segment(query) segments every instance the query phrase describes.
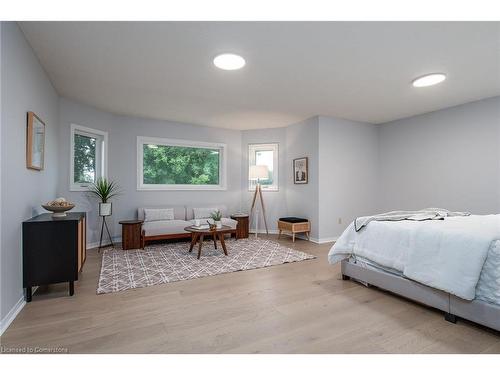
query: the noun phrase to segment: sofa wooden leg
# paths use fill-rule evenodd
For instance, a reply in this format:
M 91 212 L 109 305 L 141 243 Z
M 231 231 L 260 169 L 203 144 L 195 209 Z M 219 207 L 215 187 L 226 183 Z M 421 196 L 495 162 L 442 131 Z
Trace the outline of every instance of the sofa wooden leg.
M 346 275 L 342 274 L 342 280 L 350 280 L 350 277 Z

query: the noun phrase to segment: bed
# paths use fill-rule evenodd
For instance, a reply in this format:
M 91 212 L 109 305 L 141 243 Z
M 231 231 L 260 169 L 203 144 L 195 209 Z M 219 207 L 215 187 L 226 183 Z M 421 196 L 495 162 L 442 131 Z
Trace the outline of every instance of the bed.
M 372 285 L 437 309 L 443 311 L 446 320 L 455 323 L 458 317 L 466 319 L 496 330 L 500 332 L 500 215 L 471 215 L 467 217 L 456 217 L 437 220 L 413 221 L 409 220 L 393 221 L 372 221 L 361 230 L 357 229 L 354 222 L 347 228 L 330 250 L 328 257 L 331 264 L 341 262 L 342 279 L 353 279 L 367 286 Z

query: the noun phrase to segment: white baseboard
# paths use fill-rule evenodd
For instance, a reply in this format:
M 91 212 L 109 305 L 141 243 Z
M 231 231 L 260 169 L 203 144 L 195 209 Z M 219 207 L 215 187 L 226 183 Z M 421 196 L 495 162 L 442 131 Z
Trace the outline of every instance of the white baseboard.
M 26 304 L 24 293 L 23 294 L 20 299 L 12 308 L 6 316 L 5 318 L 0 321 L 0 336 L 2 335 L 14 320 L 16 317 L 24 307 Z M 33 288 L 32 286 L 32 294 L 34 294 L 38 288 L 38 286 L 34 286 Z
M 11 309 L 8 313 L 0 322 L 0 337 L 4 333 L 16 317 L 26 304 L 26 302 L 23 294 L 20 299 L 18 301 Z
M 310 241 L 314 243 L 321 244 L 333 242 L 337 241 L 338 237 L 330 237 L 320 238 L 310 237 Z M 302 234 L 296 234 L 296 238 L 307 240 L 306 236 Z M 269 234 L 279 234 L 279 230 L 273 229 L 274 230 L 269 230 Z M 257 234 L 265 234 L 267 230 L 263 229 L 259 229 Z M 255 229 L 251 229 L 250 228 L 249 233 L 254 234 L 255 234 Z M 283 233 L 284 237 L 285 235 L 290 236 L 290 235 L 284 232 Z
M 99 241 L 95 241 L 97 242 L 88 242 L 86 246 L 87 246 L 87 249 L 91 249 L 96 248 L 99 246 Z M 113 243 L 121 243 L 122 241 L 121 235 L 116 237 L 113 237 Z M 103 239 L 102 246 L 107 246 L 111 244 L 112 243 L 108 240 L 110 239 L 106 240 Z
M 269 234 L 278 234 L 279 232 L 279 231 L 275 229 L 268 230 Z M 266 234 L 266 230 L 264 229 L 259 229 L 257 233 L 260 234 Z M 255 229 L 251 229 L 250 228 L 249 233 L 254 234 L 255 234 Z
M 328 243 L 337 241 L 338 237 L 334 237 L 318 238 L 312 238 L 312 236 L 310 240 L 315 243 L 320 244 Z

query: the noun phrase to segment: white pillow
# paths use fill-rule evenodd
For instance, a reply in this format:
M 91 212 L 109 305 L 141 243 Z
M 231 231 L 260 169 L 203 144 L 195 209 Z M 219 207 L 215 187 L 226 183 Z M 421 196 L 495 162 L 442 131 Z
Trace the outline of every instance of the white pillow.
M 162 209 L 144 209 L 145 222 L 155 221 L 159 221 L 174 220 L 174 209 L 172 208 L 166 208 Z
M 216 211 L 217 211 L 217 208 L 193 208 L 194 219 L 202 219 L 211 218 L 211 214 Z

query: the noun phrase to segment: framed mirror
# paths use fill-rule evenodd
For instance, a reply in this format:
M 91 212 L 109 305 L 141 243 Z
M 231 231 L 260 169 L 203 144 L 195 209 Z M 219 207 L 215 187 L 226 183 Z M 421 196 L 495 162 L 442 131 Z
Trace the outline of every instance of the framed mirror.
M 44 152 L 45 130 L 45 125 L 41 119 L 33 112 L 28 112 L 27 121 L 27 133 L 26 156 L 26 164 L 27 168 L 37 170 L 44 170 Z

